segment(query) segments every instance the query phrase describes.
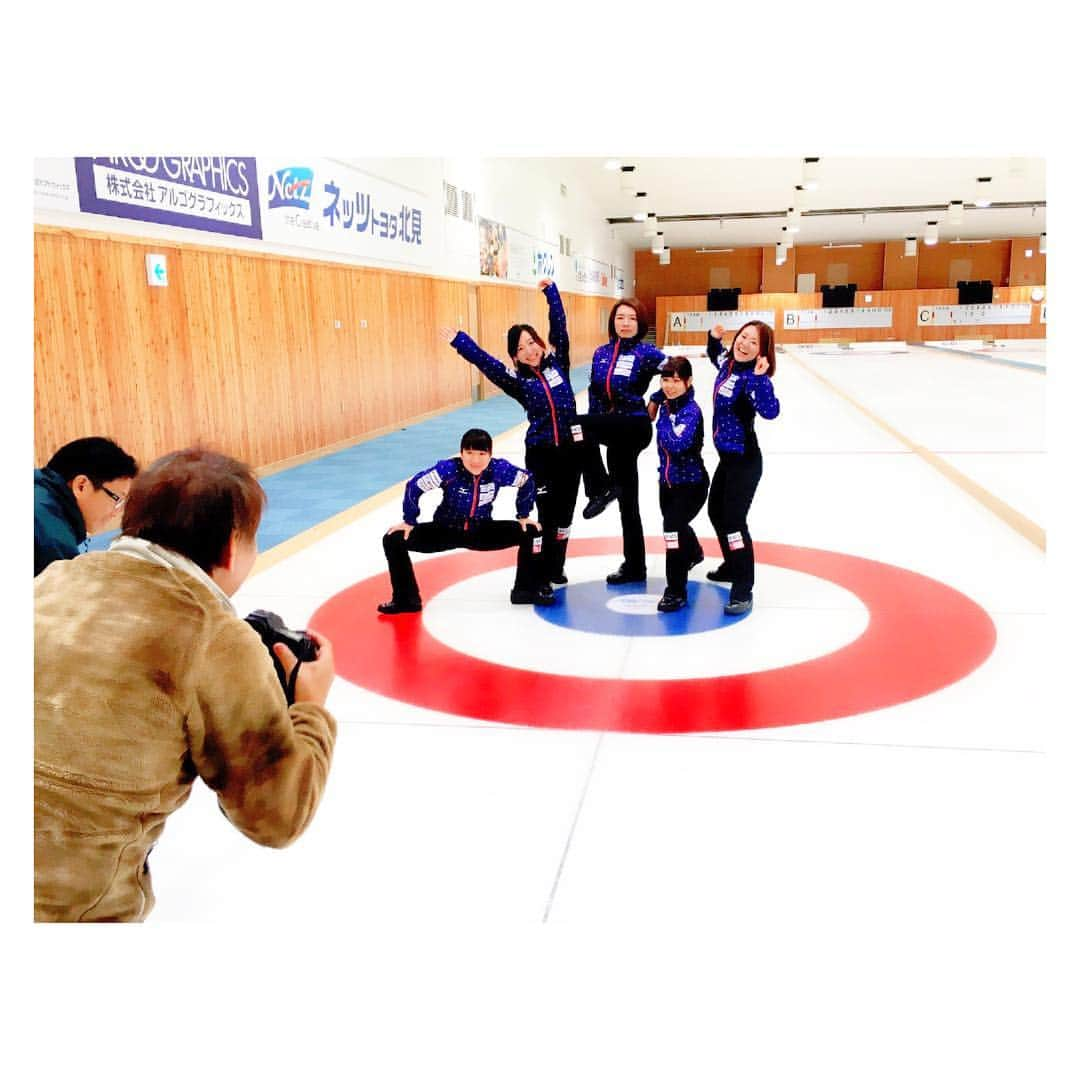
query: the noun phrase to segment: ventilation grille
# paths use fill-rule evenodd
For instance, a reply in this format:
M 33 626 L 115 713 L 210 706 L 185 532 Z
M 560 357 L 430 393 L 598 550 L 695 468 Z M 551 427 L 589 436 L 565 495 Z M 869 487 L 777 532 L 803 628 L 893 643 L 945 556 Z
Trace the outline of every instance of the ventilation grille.
M 474 194 L 463 190 L 461 193 L 461 215 L 463 220 L 471 223 L 474 219 Z
M 567 256 L 572 254 L 571 238 L 560 234 L 560 254 Z
M 444 181 L 444 213 L 449 216 L 459 217 L 458 188 Z
M 567 188 L 565 184 L 560 184 L 560 191 L 562 196 L 565 197 L 567 196 Z

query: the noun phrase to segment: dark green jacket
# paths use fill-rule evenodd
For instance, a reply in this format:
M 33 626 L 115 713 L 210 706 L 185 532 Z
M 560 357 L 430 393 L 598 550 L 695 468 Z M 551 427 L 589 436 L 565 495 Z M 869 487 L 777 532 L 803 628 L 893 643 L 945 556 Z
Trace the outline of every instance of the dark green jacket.
M 52 562 L 59 559 L 70 559 L 81 553 L 79 546 L 87 537 L 85 523 L 75 498 L 69 486 L 56 471 L 38 468 L 34 473 L 34 577 Z

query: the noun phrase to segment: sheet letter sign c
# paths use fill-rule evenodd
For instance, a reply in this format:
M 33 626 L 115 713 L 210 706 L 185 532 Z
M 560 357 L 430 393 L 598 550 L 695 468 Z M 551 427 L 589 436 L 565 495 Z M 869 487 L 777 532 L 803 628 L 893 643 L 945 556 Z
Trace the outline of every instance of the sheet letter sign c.
M 146 254 L 146 263 L 147 278 L 149 286 L 168 286 L 167 277 L 166 256 L 159 254 Z

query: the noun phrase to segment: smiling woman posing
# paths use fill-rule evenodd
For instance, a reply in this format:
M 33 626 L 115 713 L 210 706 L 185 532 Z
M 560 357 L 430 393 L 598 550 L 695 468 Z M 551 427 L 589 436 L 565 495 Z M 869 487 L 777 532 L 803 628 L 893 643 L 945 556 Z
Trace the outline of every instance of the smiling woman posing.
M 773 332 L 767 324 L 756 320 L 746 323 L 736 334 L 730 351 L 724 351 L 721 341 L 722 326 L 712 328 L 707 343 L 708 356 L 718 371 L 714 386 L 712 436 L 720 459 L 709 491 L 708 514 L 723 550 L 724 563 L 706 575 L 711 581 L 731 580 L 731 592 L 724 611 L 728 614 L 748 613 L 753 605 L 754 563 L 752 542 L 747 525 L 747 515 L 764 467 L 754 427 L 755 414 L 771 420 L 781 411 L 770 380 L 776 368 Z
M 507 331 L 507 351 L 514 365 L 514 373 L 484 350 L 464 332 L 443 327 L 441 334 L 462 357 L 475 366 L 493 383 L 522 405 L 530 423 L 527 431 L 525 464 L 537 484 L 536 500 L 542 536 L 542 559 L 546 580 L 555 585 L 566 585 L 564 570 L 568 539 L 582 471 L 581 451 L 583 436 L 570 377 L 570 344 L 564 310 L 556 284 L 547 277 L 538 283 L 548 302 L 551 350 L 530 324 L 516 324 Z

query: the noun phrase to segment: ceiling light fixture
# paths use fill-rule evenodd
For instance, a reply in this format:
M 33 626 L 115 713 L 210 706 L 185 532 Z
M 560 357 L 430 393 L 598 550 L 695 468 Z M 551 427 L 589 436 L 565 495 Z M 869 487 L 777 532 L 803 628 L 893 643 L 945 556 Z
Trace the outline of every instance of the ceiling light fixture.
M 608 159 L 604 165 L 604 169 L 610 171 L 614 171 L 621 168 L 621 162 L 615 159 Z
M 775 261 L 777 266 L 783 265 L 786 261 L 786 249 L 783 241 L 778 241 L 775 246 Z
M 807 191 L 816 191 L 819 186 L 819 166 L 820 158 L 816 157 L 807 157 L 803 159 L 803 188 Z
M 987 176 L 977 178 L 976 189 L 976 194 L 974 200 L 974 206 L 981 208 L 985 208 L 991 206 L 991 197 L 990 199 L 992 177 Z
M 924 243 L 928 246 L 933 246 L 937 244 L 938 240 L 938 225 L 937 221 L 928 221 L 926 230 L 924 236 Z
M 964 207 L 962 200 L 951 200 L 948 206 L 947 217 L 948 224 L 958 226 L 962 224 Z
M 988 244 L 992 242 L 990 239 L 966 239 L 957 238 L 948 242 L 952 244 L 973 245 L 978 244 Z
M 1040 234 L 1038 249 L 1040 254 L 1046 254 L 1047 234 L 1044 232 Z
M 659 261 L 660 265 L 669 265 L 671 261 L 671 249 L 666 248 L 659 254 Z
M 635 166 L 631 165 L 623 165 L 620 171 L 620 191 L 624 194 L 629 195 L 634 193 L 636 189 L 636 179 L 634 176 Z
M 664 249 L 663 233 L 658 231 L 652 240 L 651 249 L 652 253 L 658 255 L 662 253 Z

